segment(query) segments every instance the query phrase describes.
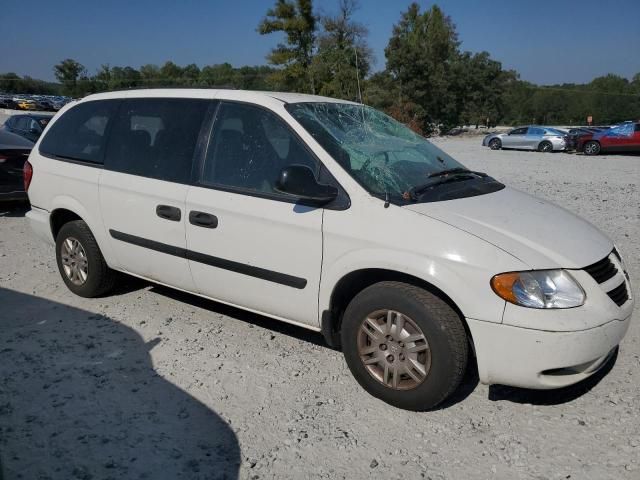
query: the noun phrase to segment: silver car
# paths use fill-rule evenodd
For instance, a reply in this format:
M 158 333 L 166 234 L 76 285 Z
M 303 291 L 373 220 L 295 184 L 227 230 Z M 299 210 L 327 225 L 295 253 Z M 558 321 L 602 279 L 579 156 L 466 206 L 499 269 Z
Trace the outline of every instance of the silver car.
M 567 148 L 567 141 L 568 137 L 566 132 L 554 128 L 538 126 L 529 126 L 516 128 L 507 133 L 493 133 L 486 136 L 483 140 L 482 145 L 487 146 L 493 150 L 497 150 L 504 148 L 534 150 L 544 152 L 561 151 Z

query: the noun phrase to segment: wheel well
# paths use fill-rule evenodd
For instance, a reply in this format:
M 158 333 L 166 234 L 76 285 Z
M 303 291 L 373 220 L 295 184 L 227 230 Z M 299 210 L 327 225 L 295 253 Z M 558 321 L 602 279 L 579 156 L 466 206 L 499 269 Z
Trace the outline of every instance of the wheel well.
M 341 278 L 334 288 L 330 300 L 330 306 L 329 310 L 322 312 L 322 332 L 328 344 L 333 347 L 340 348 L 340 332 L 343 314 L 348 304 L 356 295 L 369 286 L 382 281 L 398 281 L 417 286 L 426 290 L 437 296 L 447 303 L 461 318 L 469 339 L 471 338 L 465 318 L 460 309 L 446 293 L 422 279 L 408 274 L 390 270 L 373 268 L 358 270 L 350 273 Z
M 51 213 L 50 218 L 50 225 L 54 240 L 56 238 L 58 233 L 63 225 L 71 221 L 82 220 L 78 215 L 71 211 L 66 209 L 56 209 Z

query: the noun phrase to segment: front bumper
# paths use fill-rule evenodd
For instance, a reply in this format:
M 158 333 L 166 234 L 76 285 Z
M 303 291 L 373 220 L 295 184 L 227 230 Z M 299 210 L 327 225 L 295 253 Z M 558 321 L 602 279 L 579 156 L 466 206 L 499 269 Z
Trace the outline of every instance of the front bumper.
M 467 319 L 475 347 L 480 381 L 486 384 L 497 384 L 536 389 L 549 389 L 567 386 L 578 382 L 597 372 L 604 364 L 627 332 L 631 319 L 630 315 L 623 320 L 612 320 L 602 325 L 584 330 L 564 332 L 555 332 L 538 330 L 482 321 Z

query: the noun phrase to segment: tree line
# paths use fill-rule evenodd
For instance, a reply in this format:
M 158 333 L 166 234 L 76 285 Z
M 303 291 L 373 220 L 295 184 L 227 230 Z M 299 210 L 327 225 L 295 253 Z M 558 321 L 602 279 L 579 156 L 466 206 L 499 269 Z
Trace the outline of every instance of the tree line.
M 10 74 L 0 75 L 0 90 L 5 92 L 63 94 L 78 97 L 94 92 L 134 88 L 172 86 L 197 87 L 221 87 L 261 90 L 282 90 L 317 94 L 362 102 L 383 110 L 419 132 L 427 134 L 459 125 L 539 124 L 584 124 L 589 115 L 596 124 L 604 124 L 640 118 L 640 72 L 630 80 L 614 74 L 596 78 L 587 84 L 570 84 L 539 86 L 520 79 L 517 72 L 505 68 L 487 52 L 473 53 L 461 50 L 455 23 L 436 4 L 423 11 L 417 3 L 411 4 L 394 26 L 385 51 L 385 69 L 373 73 L 374 56 L 367 42 L 368 30 L 355 19 L 359 5 L 356 0 L 338 0 L 336 12 L 318 14 L 312 0 L 277 0 L 256 28 L 261 35 L 282 34 L 283 40 L 266 57 L 268 65 L 235 67 L 228 63 L 199 67 L 193 63 L 182 67 L 170 61 L 160 66 L 149 64 L 137 68 L 103 65 L 92 76 L 78 61 L 67 59 L 54 66 L 54 73 L 59 85 Z

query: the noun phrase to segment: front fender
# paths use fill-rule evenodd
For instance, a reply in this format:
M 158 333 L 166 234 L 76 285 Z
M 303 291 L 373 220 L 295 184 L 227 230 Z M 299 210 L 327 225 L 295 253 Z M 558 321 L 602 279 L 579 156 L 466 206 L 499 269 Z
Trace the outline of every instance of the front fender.
M 466 317 L 493 322 L 501 322 L 505 304 L 490 288 L 490 277 L 496 273 L 482 266 L 461 262 L 457 259 L 436 258 L 404 251 L 375 248 L 367 248 L 349 252 L 328 265 L 324 265 L 321 279 L 319 299 L 320 311 L 329 310 L 332 295 L 335 287 L 346 275 L 363 269 L 382 269 L 409 275 L 429 283 L 448 295 Z

